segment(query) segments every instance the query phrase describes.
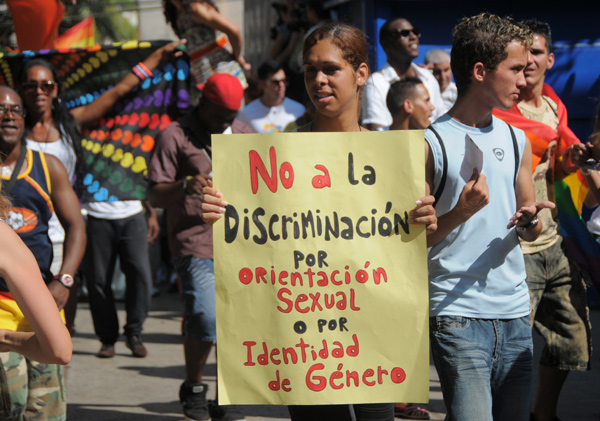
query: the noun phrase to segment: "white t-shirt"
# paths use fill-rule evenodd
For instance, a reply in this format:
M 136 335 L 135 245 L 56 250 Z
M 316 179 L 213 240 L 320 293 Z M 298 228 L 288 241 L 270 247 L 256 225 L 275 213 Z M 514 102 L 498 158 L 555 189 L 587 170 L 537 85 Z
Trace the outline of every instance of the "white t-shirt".
M 251 132 L 258 133 L 270 133 L 283 132 L 287 125 L 301 117 L 305 112 L 305 107 L 301 104 L 286 97 L 280 106 L 269 107 L 265 106 L 259 99 L 254 100 L 241 110 L 238 115 L 232 126 L 233 133 L 247 133 Z
M 96 202 L 83 203 L 81 207 L 87 211 L 88 215 L 101 219 L 114 220 L 123 219 L 137 214 L 143 211 L 143 207 L 141 201 L 137 200 L 130 200 L 126 201 Z
M 600 206 L 598 206 L 593 212 L 588 222 L 587 223 L 588 230 L 592 233 L 596 235 L 600 235 Z
M 457 88 L 454 82 L 450 82 L 448 86 L 441 94 L 442 99 L 444 104 L 444 106 L 442 110 L 442 114 L 444 114 L 453 106 L 456 101 L 457 97 Z
M 362 124 L 377 124 L 388 128 L 392 123 L 392 117 L 387 107 L 386 98 L 391 84 L 400 80 L 399 76 L 390 64 L 386 62 L 382 69 L 372 74 L 368 79 L 363 92 L 362 101 Z M 420 79 L 428 90 L 432 104 L 436 107 L 430 120 L 432 122 L 443 115 L 444 105 L 441 95 L 438 82 L 430 71 L 411 63 L 411 66 L 415 71 Z

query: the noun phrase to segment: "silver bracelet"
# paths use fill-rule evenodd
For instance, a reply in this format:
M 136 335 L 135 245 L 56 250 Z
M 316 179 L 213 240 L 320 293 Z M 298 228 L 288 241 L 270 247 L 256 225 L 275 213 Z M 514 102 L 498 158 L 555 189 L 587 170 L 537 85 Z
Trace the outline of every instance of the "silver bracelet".
M 519 228 L 524 232 L 534 228 L 534 227 L 538 225 L 539 221 L 537 215 L 535 215 L 533 219 L 527 224 L 522 226 L 517 226 L 517 228 Z

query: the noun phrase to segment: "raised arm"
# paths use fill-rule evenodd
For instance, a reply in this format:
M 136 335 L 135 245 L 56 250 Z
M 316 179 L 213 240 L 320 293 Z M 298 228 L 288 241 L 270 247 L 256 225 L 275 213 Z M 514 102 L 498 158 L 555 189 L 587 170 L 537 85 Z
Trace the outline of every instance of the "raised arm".
M 532 161 L 532 153 L 531 144 L 527 138 L 515 187 L 518 211 L 511 217 L 507 228 L 510 229 L 516 226 L 517 233 L 524 241 L 533 241 L 538 237 L 543 228 L 542 222 L 537 220 L 537 214 L 541 209 L 548 208 L 552 209 L 556 206 L 551 201 L 536 202 L 534 189 L 531 175 Z
M 63 258 L 62 266 L 60 270 L 60 274 L 67 274 L 74 276 L 79 267 L 81 261 L 85 252 L 86 240 L 86 234 L 85 225 L 78 200 L 69 181 L 69 178 L 65 169 L 61 162 L 53 156 L 45 155 L 51 181 L 51 197 L 54 208 L 58 218 L 65 231 L 65 236 Z M 59 282 L 54 279 L 48 286 L 57 303 L 58 307 L 62 309 L 66 303 L 69 295 L 69 290 Z
M 247 71 L 251 69 L 251 65 L 245 61 L 244 57 L 241 55 L 243 42 L 240 29 L 237 25 L 222 14 L 212 5 L 203 1 L 191 1 L 190 6 L 192 13 L 192 20 L 196 23 L 208 26 L 214 29 L 222 32 L 226 34 L 232 47 L 232 55 L 242 68 Z M 178 10 L 182 10 L 181 2 L 178 0 L 171 0 Z
M 72 109 L 71 113 L 76 121 L 79 129 L 93 123 L 105 115 L 119 100 L 130 92 L 141 83 L 139 78 L 130 72 L 119 82 L 111 89 L 106 91 L 90 104 Z M 174 41 L 156 50 L 147 57 L 142 63 L 151 71 L 158 67 L 161 61 L 169 57 L 178 47 L 186 42 L 184 38 L 183 40 Z M 175 54 L 182 54 L 178 50 Z
M 6 224 L 0 221 L 0 274 L 5 280 L 15 300 L 34 332 L 16 332 L 0 330 L 0 352 L 13 351 L 40 362 L 48 364 L 67 364 L 70 360 L 72 353 L 72 344 L 69 333 L 61 319 L 55 301 L 42 280 L 39 268 L 33 255 L 13 230 Z

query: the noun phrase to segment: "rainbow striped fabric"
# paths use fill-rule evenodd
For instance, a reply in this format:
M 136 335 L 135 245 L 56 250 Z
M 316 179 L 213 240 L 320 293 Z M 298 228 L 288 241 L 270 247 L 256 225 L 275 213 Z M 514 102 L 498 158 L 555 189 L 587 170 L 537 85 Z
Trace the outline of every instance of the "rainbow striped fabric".
M 87 17 L 79 23 L 70 28 L 58 37 L 55 41 L 56 48 L 79 48 L 91 46 L 95 44 L 95 22 L 93 17 Z

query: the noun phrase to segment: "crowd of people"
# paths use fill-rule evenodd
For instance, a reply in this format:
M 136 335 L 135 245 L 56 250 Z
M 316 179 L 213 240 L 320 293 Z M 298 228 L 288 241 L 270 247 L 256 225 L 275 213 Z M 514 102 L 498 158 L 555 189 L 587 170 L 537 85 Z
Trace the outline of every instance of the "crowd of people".
M 159 225 L 155 208 L 164 209 L 169 250 L 183 300 L 185 377 L 178 393 L 186 420 L 244 420 L 239 408 L 208 400 L 203 371 L 216 338 L 215 289 L 211 225 L 225 214 L 226 194 L 212 185 L 211 135 L 224 133 L 353 132 L 372 130 L 425 130 L 425 194 L 410 213 L 410 223 L 426 226 L 428 252 L 430 332 L 431 352 L 441 383 L 448 420 L 555 420 L 560 392 L 570 370 L 590 370 L 591 342 L 584 273 L 564 247 L 558 228 L 553 182 L 579 170 L 589 187 L 587 206 L 600 204 L 600 115 L 589 143 L 582 143 L 568 127 L 566 107 L 544 79 L 554 62 L 550 27 L 538 21 L 517 22 L 487 13 L 463 19 L 454 29 L 451 53 L 437 49 L 429 51 L 422 66 L 413 62 L 419 55 L 420 30 L 404 18 L 391 18 L 380 28 L 379 39 L 388 59 L 380 71 L 370 72 L 366 37 L 355 27 L 330 20 L 321 2 L 291 0 L 283 4 L 269 59 L 256 67 L 260 93 L 249 95 L 252 66 L 243 58 L 241 31 L 208 0 L 164 0 L 166 18 L 180 39 L 154 51 L 128 75 L 89 104 L 68 111 L 60 97 L 61 81 L 55 69 L 44 59 L 31 59 L 24 67 L 15 90 L 0 85 L 0 158 L 2 186 L 0 197 L 0 322 L 1 418 L 62 420 L 67 417 L 63 367 L 73 351 L 67 329 L 74 330 L 79 267 L 85 281 L 96 335 L 101 343 L 98 358 L 113 358 L 120 332 L 111 282 L 117 256 L 126 279 L 124 341 L 134 357 L 144 358 L 149 352 L 142 340 L 143 324 L 150 308 L 152 284 L 148 246 L 158 235 Z M 148 201 L 81 202 L 81 130 L 102 117 L 119 99 L 133 91 L 165 58 L 178 53 L 185 43 L 197 100 L 180 120 L 170 124 L 160 133 L 148 164 Z M 358 402 L 353 405 L 289 405 L 291 420 L 357 420 L 430 419 L 427 409 L 412 403 L 371 404 Z M 540 363 L 536 402 L 530 404 L 533 359 L 532 325 L 546 342 Z M 600 234 L 600 210 L 594 210 L 588 228 L 597 239 Z

